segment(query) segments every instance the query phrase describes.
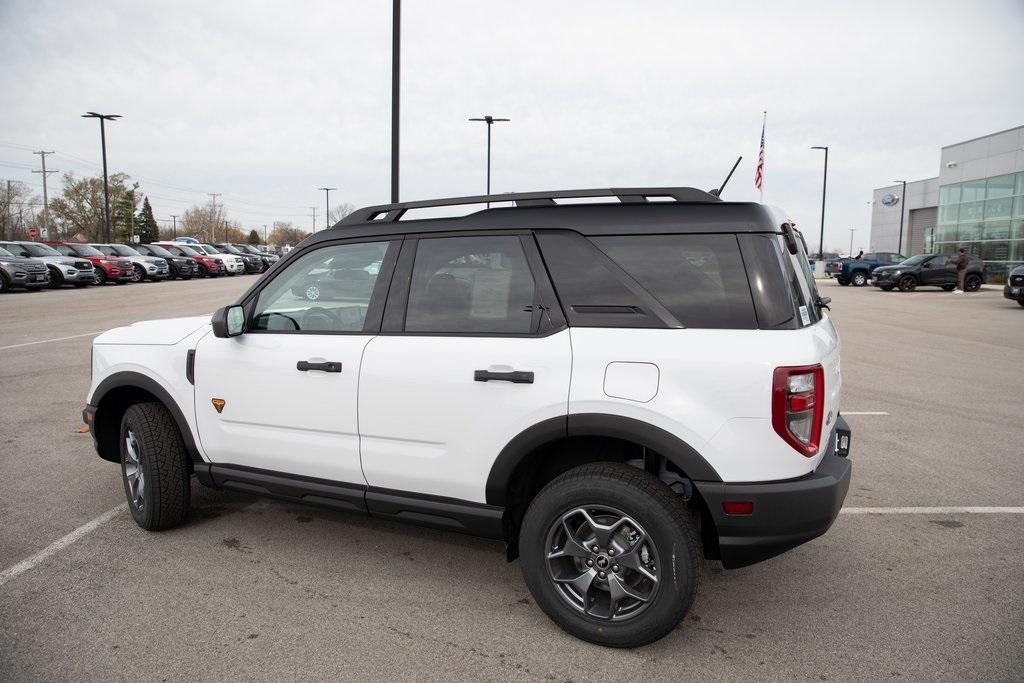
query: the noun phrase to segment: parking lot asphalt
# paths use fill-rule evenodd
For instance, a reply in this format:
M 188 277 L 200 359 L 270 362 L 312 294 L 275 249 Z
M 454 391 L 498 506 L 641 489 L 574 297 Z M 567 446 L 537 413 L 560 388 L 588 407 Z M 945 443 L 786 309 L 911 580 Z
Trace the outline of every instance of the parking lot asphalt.
M 88 381 L 91 334 L 136 320 L 206 313 L 232 301 L 254 278 L 240 276 L 212 281 L 172 282 L 0 295 L 0 574 L 93 520 L 101 520 L 0 584 L 0 679 L 324 679 L 513 680 L 813 678 L 819 680 L 884 678 L 1018 680 L 1024 675 L 1024 515 L 959 511 L 905 514 L 892 508 L 1020 506 L 1024 481 L 1021 405 L 1024 310 L 993 289 L 963 296 L 924 290 L 906 294 L 824 284 L 842 340 L 843 410 L 853 429 L 854 477 L 845 506 L 880 509 L 871 514 L 841 514 L 828 534 L 769 562 L 730 572 L 708 562 L 692 613 L 670 636 L 645 648 L 623 652 L 585 644 L 561 632 L 533 603 L 516 564 L 506 564 L 501 543 L 193 486 L 193 514 L 186 526 L 157 535 L 140 530 L 125 511 L 118 467 L 96 457 L 88 434 L 77 433 Z

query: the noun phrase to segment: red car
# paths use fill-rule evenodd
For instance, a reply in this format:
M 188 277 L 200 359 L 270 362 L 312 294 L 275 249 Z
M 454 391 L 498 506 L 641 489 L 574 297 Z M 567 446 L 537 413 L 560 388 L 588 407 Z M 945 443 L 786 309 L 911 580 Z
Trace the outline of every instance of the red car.
M 190 244 L 175 242 L 156 242 L 155 244 L 164 248 L 176 256 L 181 256 L 193 259 L 197 264 L 199 277 L 215 277 L 226 273 L 225 267 L 222 260 L 208 255 L 198 250 L 192 249 Z
M 133 268 L 130 260 L 118 257 L 108 256 L 93 247 L 85 244 L 69 242 L 45 242 L 62 254 L 69 256 L 74 256 L 86 259 L 93 263 L 94 267 L 95 282 L 99 285 L 110 281 L 120 284 L 129 282 L 133 273 Z

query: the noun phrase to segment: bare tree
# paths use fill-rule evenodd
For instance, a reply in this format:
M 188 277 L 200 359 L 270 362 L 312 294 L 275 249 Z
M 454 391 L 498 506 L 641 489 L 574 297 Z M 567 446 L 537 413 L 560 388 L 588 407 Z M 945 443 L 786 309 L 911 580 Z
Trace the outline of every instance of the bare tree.
M 89 241 L 100 241 L 105 239 L 103 180 L 101 176 L 77 178 L 71 172 L 63 175 L 64 188 L 61 195 L 51 200 L 48 206 L 56 233 L 53 238 L 75 239 L 80 238 Z M 129 175 L 122 173 L 115 173 L 109 177 L 112 228 L 116 228 L 114 214 L 117 207 L 124 205 L 127 209 L 129 202 L 133 211 L 137 200 L 134 192 L 138 185 L 129 185 Z
M 294 246 L 307 237 L 310 233 L 294 226 L 291 222 L 278 221 L 274 222 L 272 230 L 268 238 L 268 243 L 279 247 L 286 246 Z
M 224 225 L 223 207 L 208 204 L 193 206 L 185 211 L 179 221 L 179 234 L 192 237 L 205 242 L 222 241 Z
M 333 226 L 336 223 L 340 221 L 354 211 L 356 207 L 352 203 L 344 202 L 331 208 L 328 219 L 329 225 Z
M 37 227 L 38 217 L 42 207 L 42 200 L 35 196 L 27 185 L 21 182 L 14 182 L 0 181 L 0 239 L 25 239 L 28 228 Z

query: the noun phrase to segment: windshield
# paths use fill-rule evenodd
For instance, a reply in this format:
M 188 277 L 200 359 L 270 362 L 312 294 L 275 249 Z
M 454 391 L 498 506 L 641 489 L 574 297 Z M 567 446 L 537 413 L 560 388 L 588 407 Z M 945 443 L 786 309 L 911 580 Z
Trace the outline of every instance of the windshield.
M 918 265 L 932 256 L 931 254 L 921 254 L 910 257 L 898 264 L 904 266 L 911 266 Z
M 238 249 L 231 245 L 219 245 L 219 249 L 223 252 L 239 255 L 241 253 Z
M 198 256 L 202 254 L 195 249 L 192 248 L 192 246 L 176 245 L 174 249 L 186 256 Z
M 261 255 L 260 251 L 251 245 L 239 245 L 239 248 L 250 254 L 257 255 Z
M 14 256 L 12 253 L 1 247 L 0 248 L 0 257 L 13 258 Z
M 116 256 L 118 255 L 115 249 L 110 245 L 99 244 L 97 245 L 91 245 L 96 249 L 103 255 L 112 256 Z
M 207 244 L 197 245 L 197 248 L 201 248 L 207 253 L 211 255 L 221 253 L 219 250 L 212 246 Z
M 158 245 L 145 245 L 146 249 L 153 255 L 166 258 L 173 257 L 173 254 L 166 249 Z
M 51 247 L 47 245 L 36 243 L 24 243 L 19 245 L 18 245 L 31 256 L 45 256 L 49 257 L 54 256 L 60 256 L 61 254 Z
M 104 256 L 103 252 L 89 245 L 81 244 L 76 244 L 68 246 L 78 255 L 83 256 Z
M 116 244 L 111 246 L 115 251 L 117 255 L 126 256 L 142 256 L 138 251 L 131 247 L 123 245 Z

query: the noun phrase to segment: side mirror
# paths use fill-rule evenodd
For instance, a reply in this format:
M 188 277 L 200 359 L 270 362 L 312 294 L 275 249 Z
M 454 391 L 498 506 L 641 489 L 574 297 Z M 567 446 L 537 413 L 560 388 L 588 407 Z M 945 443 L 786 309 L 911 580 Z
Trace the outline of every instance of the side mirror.
M 238 336 L 244 332 L 245 314 L 242 306 L 238 305 L 233 305 L 218 309 L 214 314 L 211 321 L 214 335 L 220 338 L 224 338 Z

